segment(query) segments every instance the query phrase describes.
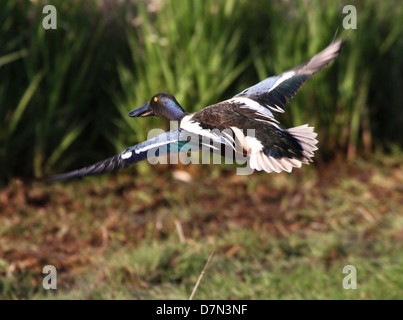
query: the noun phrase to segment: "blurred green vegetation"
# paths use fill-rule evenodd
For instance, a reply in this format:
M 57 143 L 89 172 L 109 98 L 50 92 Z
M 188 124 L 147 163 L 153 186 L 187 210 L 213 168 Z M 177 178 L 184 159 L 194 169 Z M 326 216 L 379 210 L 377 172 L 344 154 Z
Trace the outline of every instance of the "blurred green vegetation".
M 337 35 L 349 41 L 333 65 L 311 79 L 288 106 L 282 120 L 286 126 L 308 123 L 317 127 L 320 142 L 318 158 L 328 159 L 337 155 L 354 159 L 356 152 L 371 152 L 375 147 L 384 150 L 402 146 L 403 136 L 403 90 L 403 23 L 403 6 L 401 1 L 383 1 L 377 0 L 353 1 L 358 13 L 357 30 L 344 30 L 342 8 L 352 1 L 268 1 L 264 0 L 148 1 L 77 0 L 71 1 L 25 1 L 3 0 L 0 15 L 0 181 L 8 181 L 12 176 L 37 177 L 74 168 L 103 159 L 145 138 L 149 129 L 157 126 L 166 128 L 167 123 L 160 119 L 129 119 L 126 112 L 142 104 L 157 92 L 169 92 L 175 95 L 184 108 L 190 112 L 229 97 L 268 76 L 295 66 L 320 51 Z M 48 3 L 57 7 L 57 30 L 44 30 L 42 26 L 42 9 Z

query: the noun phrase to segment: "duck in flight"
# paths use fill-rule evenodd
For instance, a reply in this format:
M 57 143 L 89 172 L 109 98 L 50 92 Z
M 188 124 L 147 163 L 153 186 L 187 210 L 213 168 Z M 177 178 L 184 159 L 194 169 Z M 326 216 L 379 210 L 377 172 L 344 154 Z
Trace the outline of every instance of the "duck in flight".
M 128 167 L 138 162 L 172 152 L 180 153 L 190 151 L 183 147 L 193 141 L 191 151 L 200 150 L 203 146 L 213 152 L 222 152 L 218 146 L 229 147 L 236 152 L 240 152 L 248 158 L 248 164 L 251 169 L 262 170 L 269 172 L 291 172 L 294 167 L 301 167 L 302 163 L 308 164 L 314 154 L 317 142 L 314 128 L 304 125 L 286 129 L 280 128 L 279 122 L 275 119 L 274 114 L 284 112 L 283 107 L 291 99 L 306 80 L 326 66 L 337 57 L 345 41 L 333 41 L 322 51 L 309 60 L 279 75 L 270 77 L 246 89 L 229 99 L 207 107 L 197 112 L 188 114 L 171 94 L 163 93 L 155 94 L 146 104 L 128 113 L 129 117 L 138 117 L 157 116 L 178 122 L 178 129 L 169 131 L 149 140 L 128 148 L 119 154 L 84 168 L 50 177 L 50 180 L 56 180 L 73 178 L 105 173 Z

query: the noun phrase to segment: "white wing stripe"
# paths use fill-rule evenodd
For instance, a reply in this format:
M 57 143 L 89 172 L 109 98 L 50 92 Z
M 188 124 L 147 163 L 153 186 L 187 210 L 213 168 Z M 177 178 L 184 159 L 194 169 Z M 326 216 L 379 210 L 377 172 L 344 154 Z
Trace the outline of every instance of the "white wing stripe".
M 281 76 L 273 85 L 269 90 L 269 92 L 270 92 L 275 89 L 278 85 L 285 81 L 289 79 L 296 74 L 295 73 L 294 71 L 290 71 L 282 74 Z
M 234 98 L 224 101 L 226 102 L 244 105 L 240 107 L 243 108 L 248 108 L 254 110 L 258 112 L 262 115 L 266 117 L 270 117 L 270 118 L 274 119 L 274 117 L 271 111 L 267 108 L 255 101 L 249 98 L 245 97 L 234 97 Z

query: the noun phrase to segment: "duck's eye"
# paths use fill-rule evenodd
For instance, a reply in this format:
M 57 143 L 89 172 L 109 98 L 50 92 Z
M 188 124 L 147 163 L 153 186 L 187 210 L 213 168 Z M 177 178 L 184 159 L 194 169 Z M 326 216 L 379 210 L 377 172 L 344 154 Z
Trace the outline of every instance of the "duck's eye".
M 156 98 L 155 96 L 153 100 L 155 101 L 153 102 L 155 102 L 159 101 L 158 100 L 157 96 Z

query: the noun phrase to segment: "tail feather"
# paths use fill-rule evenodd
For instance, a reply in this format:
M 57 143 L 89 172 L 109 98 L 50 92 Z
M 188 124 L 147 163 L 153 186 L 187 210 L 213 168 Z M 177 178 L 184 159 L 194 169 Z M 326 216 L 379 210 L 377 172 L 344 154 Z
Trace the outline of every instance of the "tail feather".
M 317 133 L 314 132 L 314 127 L 310 127 L 306 124 L 301 126 L 295 127 L 286 130 L 291 134 L 291 135 L 297 139 L 303 149 L 303 154 L 305 158 L 305 160 L 312 161 L 311 159 L 314 155 L 314 151 L 318 150 L 319 149 L 315 146 L 318 142 L 318 140 L 316 140 Z
M 317 133 L 314 132 L 314 128 L 307 125 L 301 125 L 303 126 L 294 127 L 286 130 L 298 143 L 302 149 L 301 153 L 301 157 L 292 157 L 284 156 L 280 158 L 271 156 L 262 150 L 250 149 L 250 167 L 259 171 L 263 170 L 270 173 L 274 171 L 278 173 L 282 171 L 291 172 L 294 167 L 300 168 L 304 162 L 304 164 L 309 164 L 312 160 L 314 153 L 317 149 L 316 145 L 318 142 L 316 139 Z

